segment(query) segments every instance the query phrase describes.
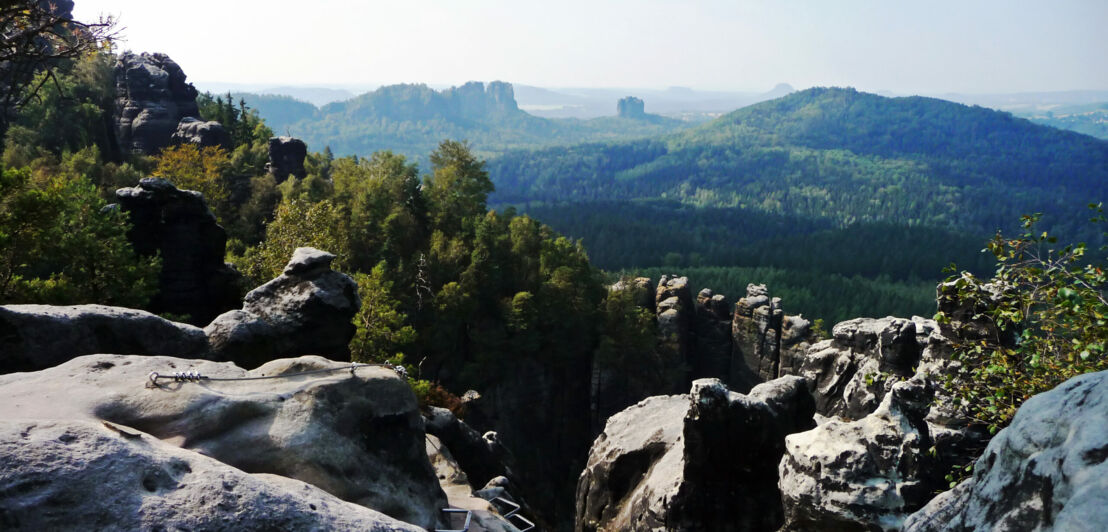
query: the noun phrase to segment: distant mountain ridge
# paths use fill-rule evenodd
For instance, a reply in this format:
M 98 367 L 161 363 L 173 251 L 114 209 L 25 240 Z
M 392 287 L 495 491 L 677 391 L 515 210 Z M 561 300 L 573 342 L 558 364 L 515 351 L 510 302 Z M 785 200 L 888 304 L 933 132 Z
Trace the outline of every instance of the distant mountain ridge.
M 566 119 L 553 120 L 534 116 L 519 109 L 511 83 L 495 81 L 490 83 L 472 82 L 442 90 L 436 90 L 422 84 L 406 84 L 385 86 L 345 101 L 331 103 L 319 108 L 291 98 L 266 95 L 232 94 L 257 110 L 274 130 L 301 138 L 314 150 L 329 146 L 336 155 L 367 155 L 380 150 L 392 150 L 421 162 L 443 139 L 468 140 L 476 152 L 484 156 L 493 156 L 508 149 L 578 143 L 586 141 L 611 141 L 660 135 L 691 127 L 690 123 L 646 113 L 637 117 L 610 116 L 588 120 Z M 615 114 L 617 101 L 611 101 L 611 114 Z
M 738 110 L 698 128 L 656 139 L 507 153 L 489 164 L 497 189 L 495 200 L 508 203 L 664 199 L 705 206 L 739 206 L 769 213 L 829 219 L 840 225 L 861 222 L 920 224 L 985 233 L 1007 226 L 1022 212 L 1060 213 L 1108 197 L 1108 142 L 1035 124 L 1003 112 L 923 97 L 889 98 L 841 88 L 814 88 Z

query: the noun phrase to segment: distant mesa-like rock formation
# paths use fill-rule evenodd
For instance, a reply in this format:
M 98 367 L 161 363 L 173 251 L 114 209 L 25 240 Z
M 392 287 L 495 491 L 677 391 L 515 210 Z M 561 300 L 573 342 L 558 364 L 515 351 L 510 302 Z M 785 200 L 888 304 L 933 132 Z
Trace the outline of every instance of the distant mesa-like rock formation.
M 286 530 L 298 523 L 371 523 L 369 530 L 412 530 L 416 529 L 339 501 L 347 501 L 424 528 L 436 528 L 446 500 L 426 456 L 423 423 L 415 397 L 406 381 L 388 367 L 362 367 L 351 371 L 350 365 L 312 356 L 273 361 L 250 372 L 231 364 L 155 356 L 89 355 L 43 371 L 0 376 L 0 482 L 0 502 L 5 528 L 46 529 L 80 525 L 89 528 L 146 523 L 155 516 L 172 517 L 220 529 L 232 522 L 242 523 L 244 529 L 262 529 L 278 515 L 288 518 L 273 527 Z M 199 382 L 149 381 L 151 372 L 167 373 L 190 370 L 211 378 L 234 379 L 314 373 L 287 378 Z M 222 515 L 228 522 L 210 521 Z
M 292 176 L 302 180 L 306 175 L 304 163 L 307 153 L 307 145 L 301 140 L 293 137 L 282 136 L 270 138 L 268 147 L 269 159 L 266 168 L 269 174 L 273 176 L 277 183 L 281 183 Z
M 198 93 L 194 86 L 186 81 L 186 76 L 180 66 L 165 54 L 125 52 L 119 56 L 115 65 L 116 99 L 115 123 L 117 139 L 122 150 L 152 155 L 169 146 L 181 120 L 188 117 L 199 118 L 199 111 L 196 101 Z
M 191 117 L 183 117 L 177 127 L 170 140 L 172 144 L 192 143 L 202 147 L 221 147 L 225 149 L 231 149 L 231 138 L 223 125 L 216 121 L 204 121 Z
M 486 84 L 480 82 L 472 81 L 443 93 L 454 100 L 456 108 L 461 116 L 483 119 L 490 115 L 500 115 L 518 112 L 518 107 L 514 94 L 514 89 L 511 83 L 500 81 L 493 81 Z
M 617 116 L 624 118 L 642 118 L 646 116 L 645 109 L 645 105 L 643 100 L 637 97 L 631 96 L 627 96 L 619 100 L 617 104 Z
M 711 530 L 715 531 L 774 530 L 782 524 L 780 495 L 777 491 L 777 464 L 783 454 L 786 435 L 813 427 L 814 403 L 802 379 L 789 377 L 758 385 L 747 396 L 730 391 L 717 379 L 695 380 L 689 394 L 651 397 L 611 417 L 590 450 L 588 463 L 578 482 L 576 501 L 577 515 L 574 530 L 580 532 L 607 530 Z
M 305 246 L 296 250 L 281 275 L 248 293 L 240 310 L 232 310 L 217 317 L 204 330 L 218 359 L 232 361 L 244 367 L 253 367 L 275 358 L 312 353 L 339 359 L 349 359 L 348 344 L 356 329 L 351 321 L 361 306 L 356 283 L 347 275 L 331 270 L 330 265 L 335 255 Z
M 220 313 L 238 306 L 242 279 L 240 274 L 224 262 L 226 242 L 226 233 L 207 206 L 201 194 L 194 191 L 180 190 L 164 179 L 144 177 L 136 187 L 119 189 L 115 193 L 120 206 L 128 214 L 132 227 L 127 236 L 136 252 L 145 256 L 160 254 L 162 263 L 158 292 L 149 306 L 153 312 L 187 316 L 188 323 L 199 325 L 207 323 Z

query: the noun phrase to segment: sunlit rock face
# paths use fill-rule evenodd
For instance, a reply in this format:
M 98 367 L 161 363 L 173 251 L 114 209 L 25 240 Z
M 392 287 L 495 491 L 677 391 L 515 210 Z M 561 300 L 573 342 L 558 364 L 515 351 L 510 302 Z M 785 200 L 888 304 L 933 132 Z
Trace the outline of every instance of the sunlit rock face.
M 192 84 L 186 81 L 186 76 L 180 66 L 165 54 L 125 52 L 119 56 L 115 65 L 116 95 L 115 117 L 116 135 L 121 149 L 126 152 L 153 154 L 168 146 L 182 119 L 189 117 L 199 118 L 199 111 L 196 99 L 198 92 Z

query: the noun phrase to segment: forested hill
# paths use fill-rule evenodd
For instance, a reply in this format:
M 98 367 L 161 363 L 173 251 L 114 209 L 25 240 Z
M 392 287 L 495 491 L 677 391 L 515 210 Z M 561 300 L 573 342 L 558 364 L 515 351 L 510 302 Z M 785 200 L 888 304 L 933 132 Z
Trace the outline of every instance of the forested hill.
M 1012 223 L 1021 212 L 1067 212 L 1108 196 L 1108 141 L 1038 125 L 1002 112 L 923 97 L 888 98 L 841 88 L 813 88 L 735 111 L 701 127 L 655 140 L 583 145 L 531 151 L 513 151 L 490 162 L 490 171 L 497 186 L 496 201 L 510 203 L 662 198 L 699 206 L 738 207 L 762 212 L 828 220 L 841 227 L 862 221 L 943 227 L 985 234 Z
M 533 116 L 518 108 L 512 85 L 504 82 L 470 82 L 461 86 L 439 91 L 422 84 L 406 84 L 386 86 L 346 101 L 335 102 L 317 109 L 310 104 L 287 97 L 243 93 L 231 95 L 235 101 L 241 99 L 260 114 L 274 130 L 304 139 L 311 147 L 329 147 L 337 155 L 365 155 L 381 150 L 391 150 L 420 161 L 445 138 L 467 140 L 475 151 L 486 156 L 498 154 L 509 149 L 640 138 L 675 132 L 691 125 L 682 121 L 649 114 L 632 117 L 616 117 L 616 100 L 611 101 L 612 116 L 587 120 L 573 119 L 550 119 Z

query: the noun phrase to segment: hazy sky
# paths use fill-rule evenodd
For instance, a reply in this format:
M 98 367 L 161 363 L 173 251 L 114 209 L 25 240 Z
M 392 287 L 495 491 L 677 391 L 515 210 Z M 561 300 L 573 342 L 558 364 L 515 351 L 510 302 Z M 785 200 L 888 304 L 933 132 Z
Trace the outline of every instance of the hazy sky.
M 891 90 L 899 93 L 1002 92 L 1108 88 L 1108 0 L 933 0 L 621 1 L 435 0 L 349 1 L 327 0 L 191 0 L 183 3 L 158 0 L 76 0 L 77 19 L 92 19 L 101 13 L 117 15 L 125 29 L 124 49 L 167 52 L 193 81 L 312 85 L 411 83 L 459 84 L 468 80 L 499 80 L 549 87 L 623 87 L 660 88 L 677 85 L 703 89 L 765 90 L 782 81 L 800 88 L 816 85 L 852 86 L 865 90 Z

